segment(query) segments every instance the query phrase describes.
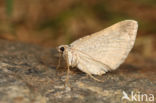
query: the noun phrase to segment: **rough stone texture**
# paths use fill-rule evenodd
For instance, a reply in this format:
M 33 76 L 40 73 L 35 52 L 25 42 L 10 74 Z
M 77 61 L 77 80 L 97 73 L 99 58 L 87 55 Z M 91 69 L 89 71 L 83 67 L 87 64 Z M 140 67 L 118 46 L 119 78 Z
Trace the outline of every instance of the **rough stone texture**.
M 29 44 L 18 43 L 16 42 L 11 42 L 0 40 L 0 103 L 70 103 L 68 102 L 77 103 L 128 103 L 128 100 L 121 100 L 123 94 L 121 93 L 124 91 L 130 96 L 131 90 L 135 93 L 146 94 L 152 94 L 156 96 L 156 59 L 149 59 L 151 58 L 146 59 L 136 53 L 131 53 L 129 56 L 127 61 L 116 70 L 108 73 L 102 76 L 95 76 L 95 77 L 105 81 L 103 82 L 98 82 L 92 79 L 76 69 L 72 69 L 69 78 L 68 86 L 64 86 L 66 78 L 66 69 L 64 69 L 64 62 L 61 66 L 59 70 L 56 70 L 56 66 L 58 59 L 58 55 L 55 49 L 43 48 Z M 140 103 L 147 103 L 144 99 L 144 101 Z M 132 101 L 134 102 L 138 103 L 138 101 Z M 153 101 L 148 103 L 154 103 Z M 129 103 L 132 103 L 130 100 Z

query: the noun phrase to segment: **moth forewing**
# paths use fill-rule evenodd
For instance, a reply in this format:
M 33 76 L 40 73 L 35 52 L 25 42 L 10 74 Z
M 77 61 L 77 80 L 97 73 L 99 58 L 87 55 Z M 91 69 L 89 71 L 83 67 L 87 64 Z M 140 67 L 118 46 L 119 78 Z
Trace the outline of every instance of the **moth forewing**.
M 78 57 L 74 59 L 78 59 L 75 61 L 79 61 L 77 63 L 77 67 L 82 71 L 88 73 L 96 75 L 101 75 L 105 73 L 109 70 L 110 70 L 110 67 L 106 65 L 101 62 L 96 60 L 90 56 L 80 51 L 75 50 L 76 54 L 77 52 Z
M 109 66 L 113 70 L 117 68 L 126 58 L 133 46 L 135 41 L 137 30 L 138 25 L 136 21 L 132 20 L 126 20 L 115 24 L 105 29 L 98 32 L 82 38 L 77 40 L 72 43 L 71 42 L 71 47 L 78 50 L 83 52 L 89 55 L 96 60 L 101 62 Z

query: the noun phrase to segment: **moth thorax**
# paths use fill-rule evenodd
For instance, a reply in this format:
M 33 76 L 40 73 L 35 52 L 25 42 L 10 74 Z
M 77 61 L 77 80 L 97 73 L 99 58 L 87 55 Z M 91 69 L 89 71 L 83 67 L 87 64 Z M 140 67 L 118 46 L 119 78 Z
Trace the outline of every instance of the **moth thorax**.
M 67 50 L 68 61 L 69 65 L 73 67 L 77 66 L 77 62 L 76 55 L 74 55 L 74 53 L 69 50 L 68 52 Z

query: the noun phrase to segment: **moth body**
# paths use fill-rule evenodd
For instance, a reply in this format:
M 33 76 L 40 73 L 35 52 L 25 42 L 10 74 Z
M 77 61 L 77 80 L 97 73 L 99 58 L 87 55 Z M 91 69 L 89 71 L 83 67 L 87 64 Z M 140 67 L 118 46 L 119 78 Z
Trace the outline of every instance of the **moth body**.
M 79 39 L 73 42 L 69 45 L 62 45 L 58 47 L 58 52 L 62 54 L 64 58 L 68 65 L 72 67 L 76 67 L 82 71 L 88 74 L 101 75 L 109 71 L 117 69 L 125 60 L 133 47 L 136 38 L 138 26 L 137 22 L 133 20 L 124 20 L 109 27 L 100 31 L 85 37 Z

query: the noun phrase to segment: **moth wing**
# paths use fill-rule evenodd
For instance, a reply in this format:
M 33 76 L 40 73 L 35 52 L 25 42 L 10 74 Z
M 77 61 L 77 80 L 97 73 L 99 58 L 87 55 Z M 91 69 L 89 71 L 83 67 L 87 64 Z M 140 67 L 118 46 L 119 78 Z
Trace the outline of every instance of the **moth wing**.
M 107 65 L 113 70 L 117 68 L 120 64 L 124 62 L 124 61 L 128 55 L 134 44 L 137 32 L 138 25 L 136 21 L 132 20 L 126 20 L 115 24 L 105 29 L 90 35 L 79 39 L 70 44 L 72 49 L 78 50 L 82 52 L 87 54 L 96 60 L 101 62 Z
M 76 53 L 77 57 L 76 56 L 76 61 L 78 61 L 77 67 L 82 71 L 88 74 L 102 75 L 103 74 L 110 70 L 110 67 L 106 65 L 101 62 L 96 60 L 87 54 L 84 53 L 80 51 L 75 50 L 74 52 Z

